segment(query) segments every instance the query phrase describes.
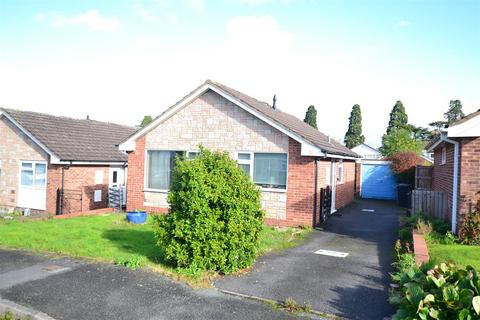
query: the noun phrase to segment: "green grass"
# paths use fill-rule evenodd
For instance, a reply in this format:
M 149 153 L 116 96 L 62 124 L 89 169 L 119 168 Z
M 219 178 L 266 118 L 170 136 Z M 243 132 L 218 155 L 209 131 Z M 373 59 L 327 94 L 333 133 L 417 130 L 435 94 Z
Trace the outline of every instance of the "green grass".
M 25 249 L 40 252 L 46 252 L 77 257 L 84 257 L 106 262 L 123 261 L 134 261 L 140 258 L 149 267 L 164 274 L 180 280 L 185 280 L 194 285 L 191 280 L 179 273 L 162 260 L 162 250 L 157 247 L 151 224 L 153 220 L 149 217 L 146 224 L 136 225 L 125 222 L 124 215 L 110 214 L 109 215 L 82 217 L 67 219 L 53 219 L 41 221 L 23 220 L 25 221 L 11 220 L 0 221 L 0 246 L 4 247 Z M 266 227 L 261 234 L 259 253 L 264 254 L 268 252 L 286 249 L 299 244 L 307 235 L 310 230 L 298 229 L 277 229 Z M 203 278 L 200 282 L 206 282 Z
M 470 265 L 480 271 L 480 246 L 472 246 L 456 244 L 448 244 L 450 245 L 428 243 L 428 247 L 431 260 L 442 262 L 440 261 L 453 261 L 457 264 L 464 267 Z

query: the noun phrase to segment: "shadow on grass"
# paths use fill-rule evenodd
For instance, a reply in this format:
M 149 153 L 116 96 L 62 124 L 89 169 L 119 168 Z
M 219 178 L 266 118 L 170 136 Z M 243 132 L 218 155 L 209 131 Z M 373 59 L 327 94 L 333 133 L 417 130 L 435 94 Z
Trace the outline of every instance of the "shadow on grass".
M 119 250 L 128 254 L 143 256 L 151 262 L 156 264 L 169 265 L 164 259 L 163 250 L 156 245 L 156 239 L 152 230 L 119 229 L 110 229 L 103 232 L 102 237 L 112 242 Z

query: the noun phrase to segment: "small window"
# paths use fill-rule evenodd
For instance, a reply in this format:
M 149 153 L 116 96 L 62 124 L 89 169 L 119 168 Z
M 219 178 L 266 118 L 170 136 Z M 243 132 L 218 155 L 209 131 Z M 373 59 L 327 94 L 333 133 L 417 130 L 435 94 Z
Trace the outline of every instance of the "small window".
M 251 177 L 253 174 L 253 164 L 252 153 L 243 152 L 241 153 L 237 153 L 237 159 L 238 165 L 247 175 Z
M 101 202 L 102 200 L 102 190 L 95 190 L 94 193 L 94 202 Z
M 339 160 L 338 167 L 338 176 L 337 178 L 339 183 L 343 183 L 344 181 L 344 173 L 343 160 Z
M 118 181 L 118 173 L 117 171 L 113 171 L 112 176 L 112 184 L 116 184 Z
M 444 147 L 446 146 L 442 147 L 441 152 L 441 165 L 445 164 L 446 162 L 446 147 Z
M 20 178 L 22 186 L 33 187 L 46 187 L 46 163 L 30 162 L 21 162 L 21 176 Z
M 188 151 L 187 154 L 187 159 L 192 160 L 190 159 L 194 159 L 197 156 L 199 152 L 195 151 Z
M 287 177 L 287 154 L 273 153 L 255 153 L 254 158 L 253 182 L 265 188 L 286 189 Z

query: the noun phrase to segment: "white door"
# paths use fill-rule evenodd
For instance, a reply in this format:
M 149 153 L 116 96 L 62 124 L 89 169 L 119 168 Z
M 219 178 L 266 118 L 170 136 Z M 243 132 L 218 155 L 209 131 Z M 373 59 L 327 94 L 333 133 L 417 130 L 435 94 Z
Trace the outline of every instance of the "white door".
M 123 167 L 115 167 L 111 166 L 109 169 L 109 187 L 117 187 L 124 186 L 125 184 L 125 178 L 124 171 Z
M 336 168 L 336 164 L 335 160 L 332 159 L 330 169 L 331 169 L 330 180 L 330 184 L 332 193 L 331 198 L 331 213 L 335 213 L 336 211 L 335 203 L 336 201 L 336 187 L 337 181 Z
M 23 208 L 27 208 L 39 210 L 46 210 L 46 196 L 47 174 L 47 164 L 43 161 L 20 161 L 19 186 L 17 202 L 17 206 Z

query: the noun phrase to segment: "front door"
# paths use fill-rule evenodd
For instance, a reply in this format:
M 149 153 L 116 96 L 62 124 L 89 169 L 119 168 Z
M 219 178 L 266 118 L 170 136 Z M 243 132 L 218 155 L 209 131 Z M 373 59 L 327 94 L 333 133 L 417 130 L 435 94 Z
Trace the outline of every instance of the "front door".
M 331 213 L 335 213 L 336 211 L 335 203 L 336 199 L 336 185 L 337 181 L 336 170 L 336 162 L 333 158 L 331 161 L 330 171 L 331 170 L 330 176 L 331 196 Z
M 46 210 L 46 195 L 47 173 L 47 164 L 43 161 L 20 161 L 19 186 L 17 202 L 17 206 L 21 208 L 27 208 L 39 210 Z
M 115 187 L 113 188 L 119 187 L 124 185 L 124 171 L 123 167 L 115 167 L 111 166 L 109 172 L 109 187 Z

